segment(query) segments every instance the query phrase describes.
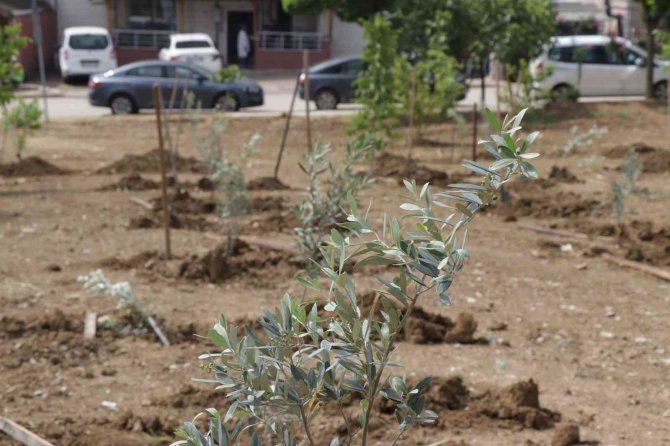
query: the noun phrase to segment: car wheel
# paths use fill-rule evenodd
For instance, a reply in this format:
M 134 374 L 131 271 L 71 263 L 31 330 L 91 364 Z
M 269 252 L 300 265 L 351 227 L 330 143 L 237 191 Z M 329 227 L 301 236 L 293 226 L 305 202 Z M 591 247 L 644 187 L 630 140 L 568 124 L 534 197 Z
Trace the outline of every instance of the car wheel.
M 555 87 L 551 90 L 551 98 L 552 102 L 560 104 L 564 104 L 572 102 L 575 102 L 578 96 L 577 91 L 574 87 L 566 84 L 562 84 Z
M 219 111 L 237 111 L 239 108 L 239 103 L 237 99 L 234 95 L 230 93 L 226 93 L 219 96 L 215 101 L 214 108 Z
M 653 90 L 653 94 L 654 98 L 661 99 L 667 99 L 668 95 L 668 85 L 666 81 L 661 81 L 654 85 Z
M 110 108 L 113 114 L 118 115 L 122 115 L 134 113 L 137 111 L 135 105 L 130 97 L 126 95 L 118 95 L 113 97 L 110 103 Z
M 338 99 L 334 92 L 330 90 L 321 90 L 316 94 L 315 101 L 316 106 L 318 110 L 333 110 L 337 108 L 338 103 Z

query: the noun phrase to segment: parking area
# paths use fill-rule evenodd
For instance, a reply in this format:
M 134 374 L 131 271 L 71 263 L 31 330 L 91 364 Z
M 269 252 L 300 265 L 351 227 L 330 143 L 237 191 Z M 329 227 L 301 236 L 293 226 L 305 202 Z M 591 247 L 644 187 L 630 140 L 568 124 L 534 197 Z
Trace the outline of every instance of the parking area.
M 88 92 L 85 81 L 78 82 L 73 84 L 66 84 L 56 77 L 51 77 L 48 82 L 48 93 L 47 97 L 50 119 L 65 119 L 88 118 L 112 115 L 108 108 L 90 106 L 87 96 Z M 265 102 L 263 106 L 243 109 L 234 115 L 239 117 L 260 116 L 268 117 L 279 116 L 288 112 L 295 83 L 295 75 L 291 73 L 254 76 L 256 81 L 264 88 Z M 480 81 L 476 80 L 472 84 L 465 98 L 459 102 L 458 107 L 461 111 L 470 111 L 475 103 L 481 103 L 481 96 Z M 318 111 L 312 103 L 309 111 L 316 116 L 343 116 L 355 113 L 360 107 L 355 104 L 340 104 L 337 110 L 329 111 Z M 609 96 L 607 97 L 596 97 L 582 98 L 579 102 L 611 102 L 644 100 L 643 96 Z M 495 79 L 486 80 L 485 100 L 487 107 L 495 108 L 496 102 Z M 22 86 L 17 96 L 28 98 L 39 96 L 40 92 L 38 84 L 28 84 Z M 297 98 L 294 112 L 296 116 L 305 116 L 305 104 L 303 100 Z

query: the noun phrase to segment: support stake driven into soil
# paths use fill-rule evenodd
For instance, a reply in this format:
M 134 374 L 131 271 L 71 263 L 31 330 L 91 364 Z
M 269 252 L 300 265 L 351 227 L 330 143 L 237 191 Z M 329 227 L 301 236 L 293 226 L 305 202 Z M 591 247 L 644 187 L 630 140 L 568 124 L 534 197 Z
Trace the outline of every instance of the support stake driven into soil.
M 161 179 L 162 201 L 164 218 L 165 240 L 165 253 L 168 260 L 172 257 L 171 252 L 170 229 L 170 211 L 167 194 L 166 170 L 165 165 L 165 156 L 162 129 L 163 131 L 162 120 L 163 102 L 162 93 L 159 85 L 155 84 L 153 88 L 153 92 L 158 136 Z

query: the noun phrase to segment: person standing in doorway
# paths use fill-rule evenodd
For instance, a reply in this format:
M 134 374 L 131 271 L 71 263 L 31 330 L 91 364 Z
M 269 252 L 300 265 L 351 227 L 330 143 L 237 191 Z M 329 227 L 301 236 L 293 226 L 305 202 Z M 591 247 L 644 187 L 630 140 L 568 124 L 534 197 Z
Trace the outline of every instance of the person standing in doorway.
M 238 33 L 237 38 L 237 54 L 240 67 L 246 68 L 248 67 L 250 52 L 250 41 L 249 36 L 247 30 L 246 24 L 242 24 Z

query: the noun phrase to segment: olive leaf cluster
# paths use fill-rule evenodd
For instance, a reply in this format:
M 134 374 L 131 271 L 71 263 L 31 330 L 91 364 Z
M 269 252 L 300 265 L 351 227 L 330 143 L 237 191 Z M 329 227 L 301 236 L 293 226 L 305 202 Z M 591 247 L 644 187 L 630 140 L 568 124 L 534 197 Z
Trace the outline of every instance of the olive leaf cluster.
M 496 160 L 488 166 L 469 161 L 463 166 L 482 177 L 478 184 L 453 184 L 446 191 L 433 194 L 428 184 L 420 186 L 406 179 L 407 201 L 399 207 L 405 212 L 401 218 L 385 217 L 381 228 L 375 228 L 368 219 L 369 209 L 359 209 L 355 200 L 349 198 L 346 222 L 331 230 L 330 236 L 319 249 L 322 259 L 320 267 L 321 279 L 299 276 L 298 281 L 313 293 L 314 299 L 306 302 L 286 293 L 275 311 L 263 310 L 260 322 L 262 334 L 247 326 L 242 334 L 223 314 L 208 335 L 215 350 L 200 357 L 212 377 L 201 381 L 210 382 L 225 394 L 230 403 L 225 413 L 209 408 L 178 432 L 183 439 L 173 445 L 206 446 L 235 445 L 249 435 L 251 445 L 270 444 L 295 445 L 299 440 L 312 446 L 324 443 L 324 439 L 315 437 L 312 426 L 315 417 L 325 405 L 337 409 L 347 429 L 346 434 L 328 440 L 331 446 L 360 444 L 366 446 L 376 400 L 385 397 L 394 407 L 398 427 L 391 445 L 395 445 L 409 429 L 434 422 L 438 414 L 426 409 L 425 391 L 430 383 L 430 377 L 411 387 L 398 370 L 402 365 L 392 361 L 398 338 L 419 301 L 431 295 L 447 305 L 451 303 L 449 288 L 469 257 L 466 247 L 467 225 L 481 208 L 495 200 L 501 187 L 519 174 L 531 179 L 537 178 L 537 169 L 528 161 L 539 155 L 528 150 L 539 135 L 536 131 L 522 138 L 517 137 L 525 110 L 500 124 L 491 112 L 485 114 L 498 133 L 481 142 Z M 368 265 L 386 265 L 394 273 L 392 277 L 378 277 L 379 287 L 372 302 L 365 301 L 344 266 L 353 260 L 359 269 Z M 345 402 L 358 401 L 358 418 L 351 421 L 343 406 Z M 201 417 L 208 417 L 208 425 L 201 422 Z

